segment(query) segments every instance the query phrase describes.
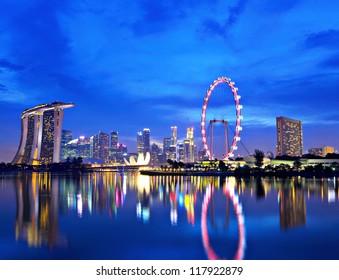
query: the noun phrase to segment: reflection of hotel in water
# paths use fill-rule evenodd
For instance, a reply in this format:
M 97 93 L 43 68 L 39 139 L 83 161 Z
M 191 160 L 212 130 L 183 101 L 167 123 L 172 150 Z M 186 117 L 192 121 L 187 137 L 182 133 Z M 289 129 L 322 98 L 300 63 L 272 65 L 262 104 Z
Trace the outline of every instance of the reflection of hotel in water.
M 303 189 L 293 187 L 288 189 L 280 189 L 279 193 L 280 199 L 279 203 L 280 209 L 280 225 L 281 229 L 286 229 L 294 227 L 299 226 L 305 225 L 306 221 L 306 202 L 305 195 Z
M 33 173 L 31 177 L 26 174 L 23 175 L 17 179 L 16 197 L 17 199 L 17 211 L 15 228 L 17 240 L 26 240 L 29 245 L 33 247 L 38 247 L 42 245 L 48 245 L 51 247 L 61 241 L 58 234 L 58 185 L 56 180 L 52 184 L 51 176 L 46 174 L 37 174 Z

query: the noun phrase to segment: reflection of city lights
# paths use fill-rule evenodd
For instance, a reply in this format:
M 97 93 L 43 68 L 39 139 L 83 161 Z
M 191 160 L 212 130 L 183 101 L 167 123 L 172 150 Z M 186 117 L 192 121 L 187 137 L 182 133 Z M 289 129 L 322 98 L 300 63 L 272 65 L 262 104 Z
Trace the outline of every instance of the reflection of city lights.
M 123 183 L 123 194 L 126 195 L 127 193 L 127 175 L 126 177 L 124 173 L 122 174 L 123 176 L 123 181 L 122 179 Z
M 177 209 L 171 209 L 170 216 L 171 224 L 173 225 L 177 225 Z
M 146 207 L 143 207 L 142 210 L 142 218 L 143 222 L 147 223 L 148 221 L 149 223 L 150 215 L 150 209 Z
M 146 175 L 139 175 L 137 181 L 137 187 L 139 192 L 142 193 L 144 192 L 144 189 L 148 195 L 149 191 L 150 193 L 150 177 Z
M 328 189 L 328 202 L 330 203 L 335 202 L 335 190 L 333 189 Z
M 89 213 L 91 214 L 92 212 L 92 193 L 90 192 L 88 192 L 88 199 L 87 200 Z
M 159 189 L 159 200 L 162 201 L 163 199 L 163 188 L 160 184 Z
M 139 203 L 141 202 L 137 203 L 136 211 L 137 215 L 137 218 L 140 219 L 141 219 L 142 209 L 141 203 Z
M 82 198 L 81 194 L 78 194 L 77 197 L 77 211 L 78 215 L 81 219 L 82 216 L 83 210 L 83 205 Z
M 136 210 L 137 216 L 138 221 L 139 220 L 141 220 L 145 223 L 147 223 L 149 221 L 150 217 L 150 209 L 147 207 L 143 207 L 139 201 L 137 204 Z
M 179 206 L 182 207 L 184 206 L 184 195 L 181 193 L 179 193 L 178 200 Z

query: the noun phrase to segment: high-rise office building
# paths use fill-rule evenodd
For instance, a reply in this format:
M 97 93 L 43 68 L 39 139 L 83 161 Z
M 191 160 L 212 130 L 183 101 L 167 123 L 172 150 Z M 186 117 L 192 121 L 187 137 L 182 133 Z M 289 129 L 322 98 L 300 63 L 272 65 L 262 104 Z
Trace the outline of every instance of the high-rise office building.
M 104 161 L 108 161 L 109 155 L 109 135 L 106 133 L 100 131 L 98 135 L 96 135 L 92 136 L 90 142 L 92 146 L 92 150 L 91 148 L 92 153 L 92 157 L 96 159 L 100 159 Z
M 72 136 L 72 131 L 68 130 L 62 130 L 61 137 L 61 149 L 60 160 L 63 161 L 67 159 L 68 147 L 67 143 L 68 144 L 73 139 Z
M 144 154 L 147 154 L 145 153 L 150 152 L 150 129 L 148 128 L 144 128 L 143 131 L 143 141 L 144 151 L 143 149 Z
M 117 160 L 118 142 L 118 132 L 114 131 L 112 131 L 111 134 L 110 152 L 109 159 L 112 161 L 116 162 L 119 160 Z
M 170 145 L 169 152 L 169 159 L 173 160 L 171 161 L 176 161 L 177 159 L 177 150 L 176 152 L 177 147 L 174 145 Z
M 276 118 L 277 138 L 277 142 L 276 155 L 279 156 L 285 155 L 292 156 L 302 156 L 303 152 L 303 145 L 302 126 L 302 122 L 281 116 Z
M 167 137 L 163 139 L 163 163 L 167 163 L 166 162 L 170 157 L 170 148 L 172 144 L 172 139 L 171 137 Z
M 61 135 L 64 113 L 64 109 L 73 107 L 74 103 L 65 103 L 57 101 L 50 104 L 42 104 L 26 110 L 21 114 L 21 138 L 19 148 L 12 162 L 14 164 L 46 164 L 60 161 L 61 139 Z
M 194 128 L 192 127 L 188 127 L 190 128 L 187 128 L 186 138 L 192 140 L 194 143 Z
M 143 135 L 142 131 L 139 131 L 137 134 L 137 152 L 139 153 L 143 153 L 144 149 Z
M 149 153 L 151 152 L 150 141 L 150 129 L 148 128 L 144 128 L 143 131 L 139 131 L 137 134 L 137 152 L 146 154 L 148 151 Z
M 158 145 L 155 143 L 154 142 L 151 146 L 151 164 L 155 166 L 159 164 L 158 158 L 159 152 L 160 154 L 160 149 Z
M 123 163 L 124 163 L 123 157 L 124 158 L 127 154 L 128 150 L 126 145 L 124 144 L 118 144 L 117 149 L 117 155 L 116 162 Z
M 181 140 L 179 143 L 178 141 L 177 148 L 177 158 L 179 162 L 185 162 L 184 151 L 184 144 Z
M 172 145 L 173 143 L 173 145 L 177 145 L 177 128 L 176 126 L 172 126 L 171 129 L 171 137 L 173 141 Z
M 187 128 L 186 138 L 184 141 L 184 161 L 185 163 L 190 162 L 194 162 L 196 157 L 195 154 L 194 134 L 194 128 L 192 127 L 188 127 L 190 128 Z
M 77 157 L 85 158 L 89 158 L 91 157 L 90 148 L 91 145 L 90 138 L 87 138 L 83 136 L 80 136 L 77 140 Z
M 98 152 L 99 154 L 99 159 L 101 159 L 105 161 L 108 161 L 109 155 L 109 136 L 108 134 L 103 132 L 99 132 L 98 138 L 99 144 Z

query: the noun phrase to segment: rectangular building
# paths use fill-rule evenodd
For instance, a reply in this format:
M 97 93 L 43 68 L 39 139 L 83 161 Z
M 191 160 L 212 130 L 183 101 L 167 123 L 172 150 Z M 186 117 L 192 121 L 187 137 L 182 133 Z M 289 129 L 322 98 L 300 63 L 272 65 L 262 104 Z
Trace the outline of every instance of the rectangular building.
M 279 156 L 285 155 L 292 156 L 302 156 L 303 152 L 303 145 L 302 126 L 302 122 L 297 120 L 292 119 L 280 116 L 276 118 L 277 140 L 276 155 Z

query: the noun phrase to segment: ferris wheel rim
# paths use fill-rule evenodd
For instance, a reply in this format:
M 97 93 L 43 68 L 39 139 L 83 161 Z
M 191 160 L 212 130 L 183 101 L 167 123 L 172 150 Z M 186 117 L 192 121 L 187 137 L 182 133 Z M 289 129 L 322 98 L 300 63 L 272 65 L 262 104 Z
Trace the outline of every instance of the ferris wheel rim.
M 235 155 L 233 153 L 237 148 L 237 142 L 240 141 L 240 131 L 242 130 L 241 123 L 242 116 L 241 112 L 242 106 L 240 103 L 240 99 L 241 97 L 238 93 L 238 89 L 235 84 L 230 78 L 224 77 L 219 77 L 212 83 L 207 91 L 202 108 L 201 123 L 201 131 L 203 146 L 210 160 L 213 160 L 214 158 L 207 143 L 206 126 L 206 113 L 208 105 L 208 102 L 216 86 L 222 83 L 226 83 L 230 87 L 233 94 L 233 97 L 235 101 L 236 115 L 236 126 L 231 147 L 228 152 L 222 160 L 227 160 Z

